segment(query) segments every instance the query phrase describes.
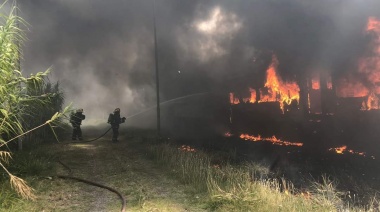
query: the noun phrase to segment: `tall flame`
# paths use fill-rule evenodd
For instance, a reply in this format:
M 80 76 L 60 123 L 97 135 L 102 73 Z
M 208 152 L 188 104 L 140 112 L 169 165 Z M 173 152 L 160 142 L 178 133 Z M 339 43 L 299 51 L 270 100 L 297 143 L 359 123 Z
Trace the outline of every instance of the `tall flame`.
M 380 27 L 380 20 L 374 17 L 369 17 L 365 31 L 367 35 L 371 36 L 371 43 L 370 41 L 369 51 L 366 55 L 359 59 L 358 64 L 358 73 L 362 80 L 358 80 L 358 76 L 350 75 L 345 78 L 339 80 L 339 88 L 337 91 L 337 95 L 341 97 L 367 97 L 367 100 L 362 103 L 362 109 L 367 110 L 375 109 L 379 109 L 379 99 L 376 94 L 380 94 Z
M 370 90 L 370 94 L 368 95 L 367 104 L 367 109 L 378 109 L 379 102 L 379 98 L 375 95 L 380 93 L 380 86 L 378 86 L 380 83 L 380 20 L 374 17 L 369 17 L 367 25 L 366 32 L 373 38 L 370 44 L 371 44 L 370 54 L 368 56 L 364 57 L 359 60 L 359 72 L 366 75 L 366 79 L 370 85 L 368 86 Z
M 273 102 L 277 101 L 280 102 L 281 108 L 284 111 L 284 103 L 290 105 L 293 100 L 299 101 L 299 93 L 300 89 L 296 82 L 283 82 L 281 78 L 277 74 L 277 68 L 279 63 L 277 58 L 274 54 L 272 57 L 272 61 L 270 65 L 267 70 L 267 73 L 265 87 L 268 90 L 265 93 L 261 88 L 260 98 L 260 102 Z
M 249 102 L 251 103 L 255 103 L 256 101 L 256 90 L 251 88 L 249 88 L 251 96 L 250 97 L 250 101 Z

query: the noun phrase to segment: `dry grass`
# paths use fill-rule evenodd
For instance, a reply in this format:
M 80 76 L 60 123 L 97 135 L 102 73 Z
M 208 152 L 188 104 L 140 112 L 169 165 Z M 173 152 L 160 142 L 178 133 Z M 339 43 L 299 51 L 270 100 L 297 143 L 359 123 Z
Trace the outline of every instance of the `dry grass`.
M 10 175 L 10 183 L 13 189 L 22 197 L 26 199 L 36 200 L 36 197 L 34 193 L 34 189 L 27 185 L 27 183 L 22 179 L 18 177 L 11 174 Z
M 187 152 L 167 144 L 154 144 L 150 141 L 146 142 L 140 136 L 133 139 L 114 144 L 105 139 L 88 144 L 56 145 L 48 147 L 52 154 L 61 156 L 61 160 L 71 167 L 75 176 L 93 180 L 119 190 L 127 198 L 127 211 L 379 211 L 378 204 L 376 197 L 367 207 L 355 207 L 345 204 L 340 198 L 340 194 L 336 189 L 335 182 L 324 176 L 321 183 L 316 183 L 307 191 L 300 192 L 289 182 L 283 179 L 270 179 L 269 169 L 259 164 L 246 164 L 238 166 L 227 164 L 215 164 L 215 159 L 200 151 Z M 7 190 L 1 187 L 0 200 L 5 200 L 1 211 L 93 211 L 120 211 L 119 199 L 113 194 L 85 184 L 57 179 L 45 178 L 27 177 L 34 189 L 39 201 L 29 201 L 18 198 Z M 68 173 L 66 169 L 57 164 L 56 172 L 62 174 Z M 147 155 L 152 157 L 162 166 L 157 166 L 151 161 L 146 159 Z
M 222 165 L 211 164 L 212 158 L 199 151 L 193 152 L 184 151 L 168 144 L 160 144 L 150 147 L 150 151 L 155 159 L 161 164 L 166 166 L 170 172 L 187 184 L 199 189 L 198 192 L 204 192 L 204 188 L 207 188 L 207 200 L 208 210 L 215 211 L 379 211 L 376 198 L 365 207 L 359 207 L 350 205 L 341 200 L 342 194 L 336 188 L 336 182 L 332 181 L 326 176 L 322 176 L 322 183 L 314 182 L 312 187 L 307 191 L 302 192 L 295 189 L 292 183 L 282 179 L 272 179 L 268 178 L 269 172 L 268 168 L 255 163 L 238 166 L 233 166 L 228 164 Z

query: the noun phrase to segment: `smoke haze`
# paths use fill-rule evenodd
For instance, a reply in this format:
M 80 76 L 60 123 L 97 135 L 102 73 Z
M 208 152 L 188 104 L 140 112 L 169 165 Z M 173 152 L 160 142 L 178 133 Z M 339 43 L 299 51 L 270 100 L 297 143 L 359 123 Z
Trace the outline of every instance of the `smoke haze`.
M 162 101 L 194 93 L 209 91 L 222 88 L 226 82 L 239 76 L 246 76 L 243 83 L 254 79 L 252 74 L 263 73 L 270 59 L 269 51 L 275 53 L 279 61 L 279 73 L 285 79 L 294 79 L 298 76 L 319 69 L 324 69 L 338 75 L 355 69 L 358 58 L 365 52 L 368 42 L 364 32 L 368 18 L 372 16 L 380 18 L 380 1 L 340 0 L 322 0 L 318 1 L 290 0 L 186 1 L 156 0 L 156 9 L 158 56 Z M 45 70 L 52 66 L 51 81 L 59 80 L 66 95 L 66 102 L 73 102 L 74 106 L 83 108 L 89 119 L 104 119 L 116 107 L 120 107 L 122 115 L 132 115 L 155 105 L 155 83 L 153 21 L 153 1 L 149 0 L 79 0 L 19 0 L 20 15 L 31 25 L 27 34 L 28 39 L 23 48 L 25 60 L 22 65 L 24 73 L 32 73 Z

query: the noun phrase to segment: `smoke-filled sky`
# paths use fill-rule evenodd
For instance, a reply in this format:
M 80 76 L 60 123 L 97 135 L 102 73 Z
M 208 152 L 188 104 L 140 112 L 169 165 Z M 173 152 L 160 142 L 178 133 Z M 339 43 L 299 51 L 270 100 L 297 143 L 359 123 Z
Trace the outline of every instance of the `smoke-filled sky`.
M 380 0 L 238 0 L 234 1 L 226 0 L 202 1 L 156 0 L 157 41 L 161 96 L 162 101 L 190 94 L 223 88 L 226 82 L 236 78 L 246 80 L 262 71 L 260 63 L 267 65 L 269 52 L 275 53 L 279 61 L 279 72 L 286 79 L 291 79 L 306 72 L 322 69 L 338 73 L 344 72 L 353 67 L 366 48 L 368 40 L 364 32 L 369 16 L 380 17 Z M 24 58 L 22 70 L 26 73 L 32 73 L 52 67 L 51 80 L 60 82 L 66 94 L 66 103 L 73 102 L 74 107 L 82 107 L 90 118 L 103 118 L 116 107 L 120 107 L 124 115 L 128 116 L 155 105 L 155 79 L 153 23 L 153 0 L 19 0 L 20 14 L 30 25 L 27 35 L 28 39 L 23 46 Z

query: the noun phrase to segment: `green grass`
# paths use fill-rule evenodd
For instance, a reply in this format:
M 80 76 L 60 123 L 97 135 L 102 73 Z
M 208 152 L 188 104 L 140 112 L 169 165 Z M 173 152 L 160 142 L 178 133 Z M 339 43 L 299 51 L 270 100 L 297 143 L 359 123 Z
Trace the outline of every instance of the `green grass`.
M 54 171 L 55 165 L 53 164 L 55 159 L 54 155 L 50 153 L 44 149 L 40 149 L 37 151 L 31 151 L 15 152 L 12 156 L 12 160 L 10 160 L 10 169 L 17 177 L 22 177 L 33 187 L 43 188 L 43 186 L 37 184 L 45 173 L 50 173 Z M 0 211 L 20 211 L 33 201 L 23 199 L 12 189 L 9 183 L 9 177 L 6 173 L 1 173 L 0 182 Z

